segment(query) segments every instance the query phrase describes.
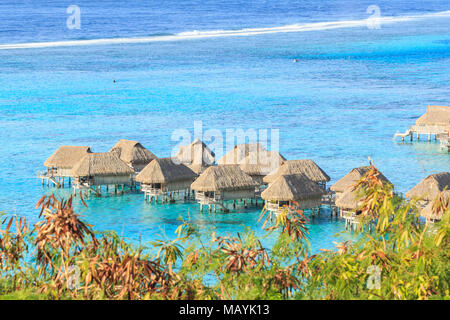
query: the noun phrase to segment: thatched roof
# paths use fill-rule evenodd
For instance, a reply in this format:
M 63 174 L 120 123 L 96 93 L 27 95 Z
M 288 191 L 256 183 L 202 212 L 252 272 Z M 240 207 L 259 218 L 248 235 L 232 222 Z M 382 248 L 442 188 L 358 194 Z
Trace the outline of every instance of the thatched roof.
M 418 119 L 416 121 L 416 125 L 421 126 L 425 125 L 432 126 L 439 126 L 450 127 L 450 106 L 427 106 L 427 112 Z
M 240 162 L 240 167 L 243 171 L 249 175 L 254 176 L 264 176 L 278 169 L 286 160 L 279 152 L 275 151 L 264 151 L 260 152 L 251 152 Z
M 191 189 L 198 191 L 208 191 L 231 190 L 249 189 L 257 186 L 258 184 L 248 175 L 241 170 L 238 165 L 226 165 L 222 166 L 212 166 L 206 169 L 191 185 Z
M 197 174 L 195 175 L 199 175 L 205 171 L 209 166 L 210 165 L 194 164 L 184 164 L 195 173 Z
M 281 175 L 302 174 L 306 176 L 309 179 L 315 182 L 323 182 L 330 181 L 330 178 L 313 160 L 308 159 L 304 160 L 289 160 L 284 163 L 278 170 L 264 177 L 263 181 L 266 183 L 272 183 L 277 178 Z
M 91 153 L 86 155 L 72 168 L 71 173 L 74 176 L 82 176 L 80 177 L 89 176 L 116 175 L 130 175 L 134 173 L 133 169 L 132 169 L 124 162 L 120 159 L 114 154 L 110 153 Z
M 214 152 L 209 149 L 207 145 L 200 140 L 197 139 L 187 146 L 181 146 L 179 151 L 176 156 L 183 164 L 188 165 L 199 165 L 204 167 L 214 164 L 215 156 Z
M 338 207 L 342 209 L 353 210 L 358 209 L 361 204 L 362 197 L 363 196 L 359 194 L 361 189 L 357 189 L 353 190 L 354 189 L 350 188 L 346 190 L 346 191 L 336 198 L 335 205 Z
M 314 182 L 308 179 L 303 175 L 286 175 L 284 176 L 280 176 L 265 190 L 261 193 L 261 197 L 266 200 L 289 201 L 316 198 L 320 197 L 325 194 L 325 191 L 321 188 Z
M 446 187 L 449 188 L 450 184 L 450 172 L 442 172 L 430 175 L 424 179 L 417 185 L 410 190 L 405 194 L 407 198 L 419 198 L 423 200 L 430 201 L 434 200 L 440 192 L 442 192 Z
M 193 181 L 197 176 L 193 171 L 183 164 L 179 164 L 171 158 L 161 158 L 159 159 L 155 159 L 146 166 L 136 177 L 136 181 L 147 184 L 156 183 L 170 183 L 189 180 Z
M 433 211 L 433 207 L 434 201 L 430 201 L 425 207 L 425 208 L 421 210 L 420 215 L 429 220 L 441 220 L 445 212 L 443 211 L 441 207 L 438 212 L 434 213 Z M 447 202 L 447 206 L 450 205 L 450 190 L 446 190 L 443 197 L 445 202 Z
M 234 146 L 235 147 L 216 162 L 220 165 L 231 165 L 240 164 L 243 159 L 251 153 L 258 153 L 263 152 L 268 150 L 259 143 L 251 143 L 249 144 L 241 144 Z
M 330 191 L 331 190 L 335 192 L 343 192 L 347 190 L 349 188 L 353 186 L 370 170 L 370 166 L 364 166 L 362 167 L 354 168 L 346 175 L 330 187 Z M 387 184 L 392 184 L 380 171 L 380 175 L 379 178 L 384 182 L 389 183 Z
M 153 160 L 157 158 L 154 154 L 147 149 L 142 146 L 138 141 L 136 141 L 121 139 L 111 148 L 110 152 L 118 156 L 121 160 L 130 165 L 143 165 L 147 164 Z
M 56 167 L 66 169 L 70 169 L 87 154 L 92 152 L 91 151 L 90 147 L 86 146 L 61 146 L 44 162 L 44 166 L 49 167 Z

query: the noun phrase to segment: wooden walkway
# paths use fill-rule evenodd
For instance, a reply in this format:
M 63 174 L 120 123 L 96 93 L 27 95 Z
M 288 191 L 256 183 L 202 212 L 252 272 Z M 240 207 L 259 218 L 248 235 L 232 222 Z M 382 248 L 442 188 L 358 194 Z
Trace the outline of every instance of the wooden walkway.
M 58 188 L 64 187 L 65 178 L 69 178 L 69 186 L 71 183 L 71 179 L 72 178 L 68 177 L 59 176 L 51 172 L 45 171 L 38 171 L 37 174 L 37 179 L 41 179 L 43 187 L 46 183 L 47 187 L 51 184 Z

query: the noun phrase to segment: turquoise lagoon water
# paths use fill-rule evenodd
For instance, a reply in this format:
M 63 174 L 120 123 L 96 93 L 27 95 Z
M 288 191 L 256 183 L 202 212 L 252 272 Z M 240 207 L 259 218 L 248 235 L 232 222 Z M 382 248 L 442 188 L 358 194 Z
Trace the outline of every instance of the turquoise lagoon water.
M 450 169 L 450 155 L 439 150 L 437 142 L 400 143 L 392 141 L 393 133 L 407 129 L 425 110 L 427 105 L 450 105 L 450 17 L 433 17 L 382 25 L 380 30 L 361 27 L 297 32 L 131 44 L 76 46 L 0 50 L 0 210 L 25 216 L 33 223 L 37 221 L 36 203 L 43 194 L 69 195 L 71 191 L 43 188 L 35 173 L 43 168 L 43 161 L 61 145 L 89 145 L 96 152 L 107 151 L 121 138 L 138 140 L 159 157 L 169 156 L 177 141 L 171 141 L 172 132 L 178 128 L 193 129 L 194 121 L 202 121 L 204 129 L 280 129 L 280 152 L 288 159 L 313 158 L 332 178 L 331 184 L 356 166 L 367 165 L 369 156 L 395 185 L 398 192 L 405 192 L 428 174 Z M 224 30 L 367 18 L 365 3 L 348 1 L 327 2 L 319 9 L 312 2 L 254 2 L 230 1 L 226 7 L 219 1 L 186 1 L 175 7 L 172 3 L 136 2 L 115 7 L 108 1 L 95 4 L 79 1 L 86 14 L 81 29 L 72 33 L 64 28 L 65 6 L 58 1 L 17 2 L 0 4 L 1 23 L 0 44 L 142 36 L 197 30 Z M 173 238 L 180 215 L 207 229 L 215 227 L 218 233 L 236 233 L 248 226 L 262 234 L 258 220 L 260 209 L 239 209 L 229 214 L 199 212 L 198 204 L 188 203 L 151 205 L 144 203 L 142 194 L 132 193 L 119 196 L 89 197 L 87 210 L 76 201 L 76 208 L 96 230 L 113 230 L 137 243 L 147 243 L 163 234 Z M 343 222 L 331 217 L 325 208 L 320 217 L 309 221 L 311 247 L 316 252 L 321 248 L 332 248 L 336 233 L 343 231 Z M 380 1 L 381 12 L 393 15 L 419 15 L 448 10 L 445 1 L 433 1 L 425 8 L 421 2 L 399 2 L 395 5 Z M 114 12 L 111 22 L 100 13 Z M 268 238 L 263 244 L 269 245 L 273 239 Z M 151 20 L 144 12 L 151 12 Z

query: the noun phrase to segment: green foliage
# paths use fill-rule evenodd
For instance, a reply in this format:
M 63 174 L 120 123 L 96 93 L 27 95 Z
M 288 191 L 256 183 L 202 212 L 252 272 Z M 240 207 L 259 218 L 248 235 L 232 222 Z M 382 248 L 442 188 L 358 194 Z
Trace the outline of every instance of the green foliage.
M 434 224 L 420 222 L 416 200 L 407 201 L 395 195 L 391 187 L 379 179 L 379 171 L 373 166 L 355 187 L 362 195 L 356 242 L 336 243 L 336 251 L 325 250 L 310 256 L 306 216 L 294 204 L 274 218 L 264 210 L 261 215 L 262 227 L 268 234 L 276 235 L 277 239 L 270 250 L 263 247 L 255 232 L 248 228 L 242 234 L 218 236 L 213 229 L 208 236 L 201 236 L 198 227 L 182 219 L 174 240 L 165 236 L 152 242 L 153 256 L 147 253 L 148 248 L 132 246 L 113 232 L 94 233 L 89 225 L 84 224 L 72 210 L 72 197 L 66 201 L 44 196 L 38 204 L 44 219 L 30 230 L 25 220 L 15 216 L 6 216 L 0 226 L 0 299 L 450 299 L 449 245 L 450 217 L 448 204 L 439 199 L 436 208 L 444 212 L 442 220 Z M 73 267 L 75 267 L 77 279 L 74 279 Z

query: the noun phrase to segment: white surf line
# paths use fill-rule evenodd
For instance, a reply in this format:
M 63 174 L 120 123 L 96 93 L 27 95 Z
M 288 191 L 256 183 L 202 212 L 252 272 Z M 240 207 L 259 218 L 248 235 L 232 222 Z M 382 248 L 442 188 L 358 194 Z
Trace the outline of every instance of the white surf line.
M 450 17 L 450 10 L 435 13 L 411 16 L 387 17 L 383 17 L 370 19 L 324 22 L 291 25 L 278 27 L 266 28 L 252 28 L 237 30 L 196 31 L 184 32 L 175 35 L 129 38 L 96 39 L 88 40 L 76 40 L 12 44 L 4 44 L 0 45 L 0 50 L 20 49 L 43 48 L 73 46 L 107 45 L 116 44 L 129 44 L 159 42 L 179 41 L 199 39 L 238 36 L 249 36 L 267 34 L 317 31 L 344 28 L 363 27 L 370 23 L 386 24 L 440 17 Z

